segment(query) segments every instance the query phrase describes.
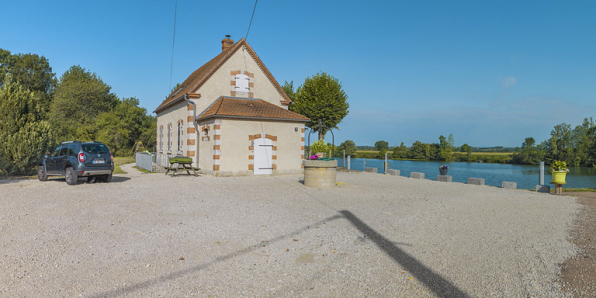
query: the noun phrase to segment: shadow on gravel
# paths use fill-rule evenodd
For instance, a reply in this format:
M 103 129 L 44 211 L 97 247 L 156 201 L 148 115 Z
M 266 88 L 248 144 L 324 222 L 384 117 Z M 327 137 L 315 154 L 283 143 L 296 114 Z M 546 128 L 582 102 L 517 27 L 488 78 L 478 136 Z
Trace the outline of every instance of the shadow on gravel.
M 439 297 L 468 297 L 465 293 L 440 275 L 434 272 L 429 268 L 425 266 L 416 259 L 405 252 L 388 239 L 383 236 L 374 230 L 349 211 L 343 209 L 340 213 L 357 228 L 389 256 L 406 269 L 429 289 L 435 293 Z
M 343 218 L 341 215 L 336 215 L 324 219 L 302 228 L 294 232 L 273 238 L 269 240 L 260 242 L 241 250 L 214 259 L 214 260 L 183 270 L 164 275 L 147 281 L 105 292 L 90 296 L 91 298 L 108 297 L 115 297 L 123 295 L 127 295 L 135 291 L 145 288 L 153 286 L 159 283 L 165 282 L 179 278 L 183 276 L 197 272 L 213 265 L 253 251 L 259 249 L 264 245 L 268 245 L 288 238 L 292 238 L 314 227 L 317 227 L 327 222 Z
M 329 217 L 290 233 L 257 243 L 244 249 L 216 258 L 211 261 L 198 265 L 188 269 L 178 271 L 139 283 L 94 295 L 89 297 L 95 298 L 104 297 L 115 297 L 123 295 L 127 295 L 135 291 L 161 283 L 176 279 L 189 274 L 192 274 L 216 264 L 245 254 L 258 249 L 264 245 L 268 245 L 285 239 L 294 237 L 304 232 L 312 227 L 317 227 L 327 222 L 342 218 L 346 219 L 355 227 L 372 241 L 397 263 L 406 269 L 415 277 L 439 297 L 469 297 L 465 293 L 440 275 L 434 272 L 398 247 L 392 242 L 374 230 L 349 211 L 341 210 L 339 215 Z

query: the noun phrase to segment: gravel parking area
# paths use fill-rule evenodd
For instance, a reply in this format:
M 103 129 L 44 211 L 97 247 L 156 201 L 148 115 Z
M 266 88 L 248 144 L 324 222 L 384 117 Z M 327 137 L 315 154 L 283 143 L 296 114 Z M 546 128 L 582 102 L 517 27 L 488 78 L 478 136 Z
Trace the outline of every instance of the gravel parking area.
M 338 172 L 338 181 L 346 183 L 331 190 L 312 189 L 300 184 L 301 175 L 226 178 L 177 176 L 173 178 L 162 174 L 143 174 L 126 165 L 122 168 L 130 174 L 114 176 L 113 182 L 68 186 L 62 178 L 44 182 L 34 180 L 0 180 L 0 297 L 7 297 L 277 297 L 380 296 L 389 297 L 565 297 L 557 281 L 561 264 L 576 253 L 576 248 L 567 238 L 580 208 L 575 197 L 540 194 L 527 191 L 422 180 L 368 173 Z

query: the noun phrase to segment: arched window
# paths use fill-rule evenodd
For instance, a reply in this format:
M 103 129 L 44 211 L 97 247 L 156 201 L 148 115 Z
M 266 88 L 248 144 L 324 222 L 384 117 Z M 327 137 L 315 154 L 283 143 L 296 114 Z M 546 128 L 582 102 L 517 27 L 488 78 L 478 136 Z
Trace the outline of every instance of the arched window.
M 170 122 L 168 125 L 168 135 L 167 148 L 168 152 L 171 152 L 172 146 L 171 137 L 172 139 L 172 125 Z

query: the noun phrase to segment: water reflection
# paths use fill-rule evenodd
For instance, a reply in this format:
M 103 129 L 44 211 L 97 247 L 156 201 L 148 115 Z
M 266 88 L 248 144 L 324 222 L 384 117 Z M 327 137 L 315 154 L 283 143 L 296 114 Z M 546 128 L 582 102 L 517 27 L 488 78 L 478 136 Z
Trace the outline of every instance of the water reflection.
M 451 162 L 416 161 L 389 160 L 389 165 L 390 169 L 397 169 L 401 171 L 401 176 L 409 177 L 411 172 L 420 172 L 425 173 L 426 178 L 432 180 L 436 180 L 436 176 L 439 175 L 439 166 L 444 164 L 449 166 L 448 175 L 452 175 L 453 181 L 467 183 L 467 179 L 472 177 L 485 179 L 485 184 L 500 187 L 503 181 L 517 182 L 519 188 L 530 189 L 534 189 L 539 182 L 539 166 L 533 166 L 502 164 L 478 163 Z M 578 188 L 596 188 L 596 169 L 592 167 L 571 167 L 567 179 L 568 184 L 565 187 Z M 383 161 L 375 159 L 351 159 L 351 169 L 356 170 L 363 170 L 365 161 L 367 167 L 376 167 L 379 173 L 383 173 Z M 551 180 L 551 176 L 547 166 L 545 168 L 545 183 L 548 184 Z M 343 166 L 343 160 L 339 158 L 338 165 Z

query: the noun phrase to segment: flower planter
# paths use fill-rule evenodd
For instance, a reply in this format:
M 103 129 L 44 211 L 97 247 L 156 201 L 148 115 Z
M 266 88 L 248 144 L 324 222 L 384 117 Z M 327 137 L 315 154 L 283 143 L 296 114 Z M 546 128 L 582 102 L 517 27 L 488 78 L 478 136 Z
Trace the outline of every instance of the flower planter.
M 336 169 L 338 164 L 337 160 L 331 160 L 327 161 L 323 160 L 303 160 L 304 172 L 304 185 L 307 186 L 317 188 L 330 188 L 336 186 Z
M 440 175 L 447 175 L 448 169 L 446 169 L 440 168 L 439 171 L 440 171 Z
M 565 181 L 567 172 L 565 171 L 551 171 L 552 177 L 552 183 L 557 184 L 564 184 L 567 182 Z

